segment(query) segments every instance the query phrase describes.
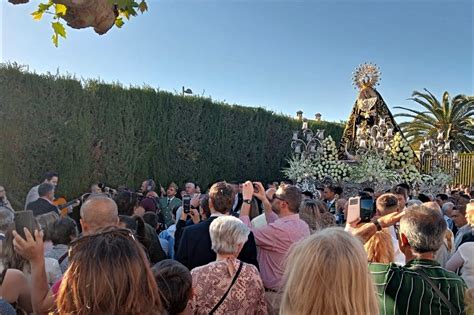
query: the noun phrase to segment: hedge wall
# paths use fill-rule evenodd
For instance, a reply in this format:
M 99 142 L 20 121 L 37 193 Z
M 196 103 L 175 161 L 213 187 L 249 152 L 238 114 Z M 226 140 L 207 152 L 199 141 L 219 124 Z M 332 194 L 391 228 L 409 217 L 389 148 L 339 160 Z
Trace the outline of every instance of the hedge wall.
M 93 181 L 105 182 L 113 187 L 123 184 L 136 188 L 144 178 L 152 177 L 165 184 L 173 180 L 179 184 L 188 179 L 193 179 L 205 186 L 218 179 L 241 180 L 249 178 L 267 181 L 282 178 L 281 169 L 290 153 L 290 143 L 293 130 L 302 126 L 299 121 L 259 108 L 253 108 L 214 102 L 210 98 L 196 97 L 185 97 L 149 88 L 123 87 L 117 84 L 106 84 L 94 80 L 80 81 L 71 76 L 57 75 L 40 75 L 28 72 L 18 65 L 0 64 L 0 184 L 7 188 L 9 198 L 17 208 L 22 207 L 28 189 L 38 181 L 38 177 L 46 170 L 57 170 L 60 174 L 58 193 L 71 198 L 84 192 Z M 313 122 L 309 125 L 314 128 L 323 128 L 338 141 L 342 135 L 344 125 L 337 123 Z

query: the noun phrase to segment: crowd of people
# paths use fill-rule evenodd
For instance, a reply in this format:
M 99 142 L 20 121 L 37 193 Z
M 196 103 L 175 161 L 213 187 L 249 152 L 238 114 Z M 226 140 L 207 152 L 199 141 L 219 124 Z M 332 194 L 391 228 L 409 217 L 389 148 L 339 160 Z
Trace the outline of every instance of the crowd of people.
M 144 180 L 138 192 L 122 186 L 116 190 L 94 183 L 89 193 L 77 202 L 61 206 L 55 204 L 55 190 L 60 178 L 57 173 L 49 172 L 28 193 L 23 210 L 31 211 L 35 227 L 19 230 L 14 209 L 8 201 L 5 188 L 0 185 L 0 314 L 236 314 L 474 314 L 474 195 L 470 188 L 452 189 L 435 196 L 413 193 L 407 185 L 400 184 L 387 191 L 374 191 L 368 187 L 355 196 L 346 196 L 341 187 L 327 185 L 314 192 L 302 191 L 290 182 L 273 182 L 266 185 L 251 180 L 243 183 L 218 181 L 205 190 L 189 180 L 180 192 L 177 184 L 171 183 L 164 189 L 151 179 Z M 360 207 L 361 199 L 369 200 L 371 212 L 369 217 L 363 216 Z

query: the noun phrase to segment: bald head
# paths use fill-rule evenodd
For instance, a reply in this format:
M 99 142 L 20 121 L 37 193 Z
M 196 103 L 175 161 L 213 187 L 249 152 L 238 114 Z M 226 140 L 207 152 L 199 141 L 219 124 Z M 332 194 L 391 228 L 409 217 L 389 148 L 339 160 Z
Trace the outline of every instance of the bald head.
M 108 227 L 117 225 L 119 221 L 118 216 L 118 211 L 117 204 L 111 199 L 104 195 L 95 195 L 88 198 L 87 200 L 82 206 L 80 210 L 81 218 L 81 225 L 83 229 L 84 233 L 91 234 L 89 233 L 94 233 L 98 230 Z
M 441 208 L 438 203 L 434 201 L 429 201 L 431 202 L 426 202 L 422 204 L 426 207 L 428 207 L 427 208 L 440 213 L 442 214 Z

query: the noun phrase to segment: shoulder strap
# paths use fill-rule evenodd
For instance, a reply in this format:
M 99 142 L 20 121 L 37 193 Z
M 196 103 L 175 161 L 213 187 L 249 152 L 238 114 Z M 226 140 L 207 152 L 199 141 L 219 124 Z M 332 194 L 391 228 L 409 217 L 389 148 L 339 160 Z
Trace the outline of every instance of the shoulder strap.
M 68 256 L 69 252 L 67 250 L 58 260 L 58 262 L 61 266 L 61 264 Z
M 218 303 L 216 304 L 210 312 L 209 315 L 212 315 L 220 306 L 225 300 L 232 287 L 233 287 L 237 279 L 240 274 L 243 264 L 243 263 L 244 262 L 240 261 L 239 267 L 229 287 Z
M 459 313 L 455 307 L 453 305 L 438 287 L 421 268 L 417 267 L 419 268 L 413 268 L 412 270 L 422 277 L 424 281 L 425 281 L 431 286 L 433 290 L 441 299 L 449 309 L 451 314 L 458 315 Z

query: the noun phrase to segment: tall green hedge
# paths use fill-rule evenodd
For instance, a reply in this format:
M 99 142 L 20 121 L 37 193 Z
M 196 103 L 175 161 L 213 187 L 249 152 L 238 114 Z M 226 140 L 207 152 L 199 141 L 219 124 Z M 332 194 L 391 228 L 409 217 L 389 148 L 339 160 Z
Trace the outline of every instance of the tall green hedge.
M 0 64 L 0 185 L 6 186 L 9 196 L 15 207 L 21 207 L 28 190 L 45 170 L 57 170 L 60 174 L 59 193 L 71 198 L 84 192 L 92 182 L 101 181 L 113 186 L 124 184 L 136 188 L 144 178 L 152 177 L 164 184 L 174 180 L 181 185 L 186 179 L 193 179 L 205 186 L 218 179 L 241 180 L 249 178 L 267 181 L 282 178 L 281 169 L 290 153 L 290 143 L 293 130 L 301 127 L 301 122 L 263 109 L 224 104 L 204 97 L 185 97 L 149 88 L 125 88 L 117 84 L 105 84 L 96 80 L 80 81 L 71 76 L 57 75 L 40 75 L 29 72 L 17 65 Z M 339 123 L 313 122 L 309 125 L 314 128 L 323 128 L 339 142 L 344 127 Z

